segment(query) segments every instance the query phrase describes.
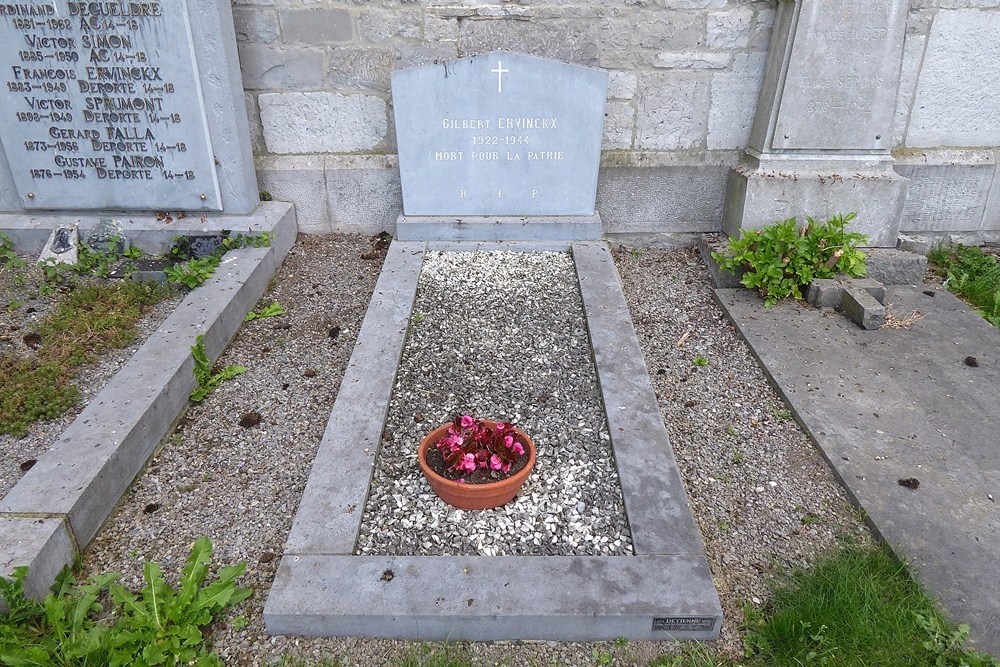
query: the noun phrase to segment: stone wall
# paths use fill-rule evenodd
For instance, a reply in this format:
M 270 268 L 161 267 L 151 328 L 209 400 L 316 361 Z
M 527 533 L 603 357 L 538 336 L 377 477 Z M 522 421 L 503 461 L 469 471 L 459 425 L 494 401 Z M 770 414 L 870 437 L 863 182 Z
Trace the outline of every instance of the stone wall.
M 675 240 L 677 233 L 720 230 L 727 175 L 747 143 L 765 65 L 776 1 L 716 0 L 490 0 L 355 1 L 235 0 L 233 9 L 260 185 L 276 198 L 294 202 L 304 232 L 391 230 L 401 208 L 389 83 L 392 69 L 504 49 L 605 68 L 611 72 L 597 207 L 610 234 L 640 234 L 649 242 Z M 994 65 L 1000 61 L 1000 0 L 911 0 L 895 126 L 897 171 L 912 180 L 902 228 L 906 232 L 1000 230 L 1000 179 L 996 168 L 1000 133 L 999 94 Z

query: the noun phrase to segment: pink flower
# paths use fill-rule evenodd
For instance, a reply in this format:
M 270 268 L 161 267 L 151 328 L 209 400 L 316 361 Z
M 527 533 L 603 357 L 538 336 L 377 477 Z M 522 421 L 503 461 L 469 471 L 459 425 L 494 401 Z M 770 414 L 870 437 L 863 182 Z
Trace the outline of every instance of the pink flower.
M 504 437 L 504 444 L 507 449 L 511 449 L 512 448 L 514 443 L 514 439 L 512 436 L 508 435 Z
M 511 468 L 511 463 L 507 463 L 502 466 L 501 471 L 505 474 L 509 472 Z
M 456 483 L 463 484 L 465 483 L 465 479 L 463 478 L 459 478 Z
M 460 420 L 460 424 L 462 428 L 471 428 L 475 426 L 475 422 L 474 418 L 468 415 L 463 415 Z
M 503 465 L 500 458 L 494 454 L 490 458 L 489 464 L 491 469 L 496 470 L 500 470 Z
M 467 453 L 459 463 L 458 470 L 464 470 L 470 472 L 474 472 L 476 468 L 475 456 L 471 453 Z
M 508 425 L 505 423 L 501 422 L 497 422 L 495 428 L 495 429 L 498 433 L 502 433 L 506 430 L 508 429 Z
M 515 453 L 519 455 L 523 455 L 525 452 L 520 442 L 515 442 L 512 448 Z

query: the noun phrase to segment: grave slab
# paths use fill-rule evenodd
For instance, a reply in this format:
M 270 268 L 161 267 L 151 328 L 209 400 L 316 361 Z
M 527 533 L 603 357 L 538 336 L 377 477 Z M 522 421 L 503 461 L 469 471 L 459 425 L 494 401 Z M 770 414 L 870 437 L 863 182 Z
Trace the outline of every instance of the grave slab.
M 598 214 L 587 216 L 481 217 L 410 216 L 400 215 L 396 223 L 396 237 L 402 241 L 515 241 L 600 240 L 602 233 L 602 223 Z
M 836 313 L 783 302 L 765 310 L 760 299 L 746 290 L 718 290 L 716 299 L 761 362 L 767 374 L 856 504 L 863 508 L 873 532 L 914 567 L 915 576 L 956 622 L 971 624 L 973 646 L 1000 655 L 1000 581 L 994 567 L 1000 544 L 1000 456 L 995 430 L 987 423 L 1000 401 L 1000 332 L 947 291 L 925 286 L 887 286 L 886 307 L 899 316 L 915 311 L 923 317 L 905 328 L 864 331 Z M 920 482 L 916 489 L 906 488 L 898 481 L 912 478 Z
M 721 628 L 721 607 L 649 380 L 614 265 L 604 243 L 573 243 L 573 251 L 595 357 L 636 555 L 624 557 L 576 556 L 353 556 L 378 444 L 411 312 L 425 243 L 393 242 L 353 354 L 264 609 L 265 624 L 270 634 L 486 640 L 715 639 Z M 468 250 L 482 245 L 451 242 L 444 247 Z
M 260 214 L 253 218 L 273 235 L 271 247 L 233 250 L 224 257 L 214 277 L 197 289 L 193 290 L 43 454 L 37 462 L 0 501 L 0 520 L 14 520 L 0 534 L 0 553 L 9 565 L 46 563 L 45 572 L 52 575 L 73 559 L 74 545 L 84 549 L 116 506 L 119 500 L 186 407 L 195 383 L 190 349 L 198 334 L 203 334 L 207 355 L 217 359 L 267 286 L 295 239 L 294 209 L 287 203 L 262 204 Z M 26 517 L 52 517 L 52 525 L 65 525 L 68 540 L 36 538 L 36 528 L 20 520 Z M 174 232 L 159 225 L 147 233 L 161 235 L 166 245 Z M 30 529 L 24 535 L 14 529 L 19 526 Z

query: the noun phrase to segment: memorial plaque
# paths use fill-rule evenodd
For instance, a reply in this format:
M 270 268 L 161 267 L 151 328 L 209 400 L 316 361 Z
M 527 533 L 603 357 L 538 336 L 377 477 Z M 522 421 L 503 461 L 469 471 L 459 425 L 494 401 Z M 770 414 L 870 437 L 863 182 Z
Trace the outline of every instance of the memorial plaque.
M 504 52 L 494 53 L 393 72 L 392 87 L 404 209 L 406 216 L 465 215 L 473 216 L 588 215 L 594 214 L 608 72 L 540 58 Z
M 715 626 L 716 619 L 709 617 L 653 617 L 652 631 L 677 632 L 681 631 L 692 632 L 709 632 L 713 630 Z
M 25 209 L 222 210 L 222 204 L 185 0 L 72 2 L 65 0 L 24 0 L 0 6 L 0 60 L 3 64 L 2 84 L 6 100 L 0 115 L 0 143 L 10 165 L 17 190 Z
M 800 149 L 889 150 L 893 143 L 892 131 L 899 70 L 899 56 L 903 43 L 907 4 L 887 0 L 801 0 L 801 11 L 794 37 L 772 143 L 774 149 Z

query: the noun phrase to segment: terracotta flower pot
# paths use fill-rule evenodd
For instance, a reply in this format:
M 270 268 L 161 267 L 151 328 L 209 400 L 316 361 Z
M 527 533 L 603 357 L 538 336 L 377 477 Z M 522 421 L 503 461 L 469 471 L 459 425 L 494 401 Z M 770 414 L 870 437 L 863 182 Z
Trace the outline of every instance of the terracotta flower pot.
M 450 424 L 444 424 L 434 430 L 423 439 L 418 450 L 418 462 L 426 478 L 437 495 L 448 504 L 461 509 L 477 510 L 497 508 L 509 502 L 521 488 L 532 471 L 536 457 L 536 449 L 532 440 L 519 429 L 514 428 L 519 440 L 526 446 L 528 461 L 524 468 L 507 478 L 499 481 L 482 484 L 462 483 L 442 477 L 429 467 L 426 460 L 426 453 L 433 444 L 446 435 Z M 481 420 L 491 428 L 498 422 L 487 420 Z

